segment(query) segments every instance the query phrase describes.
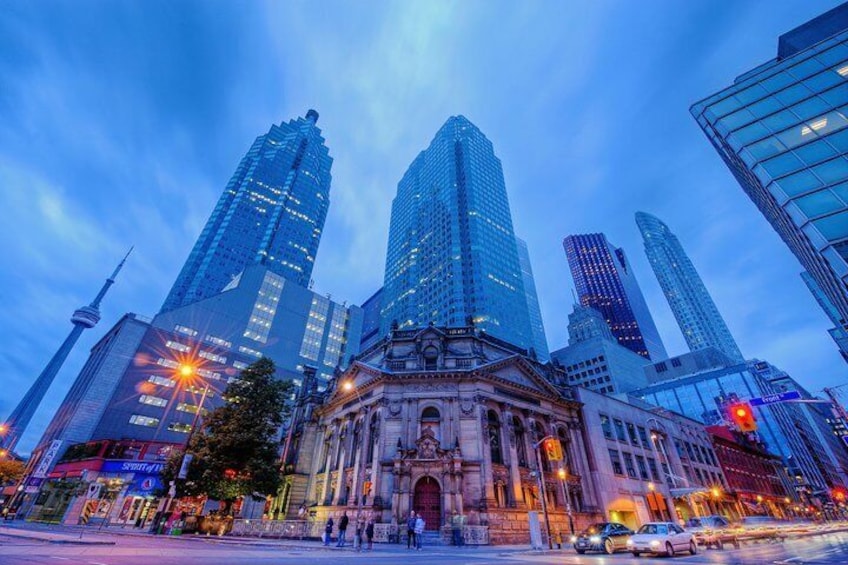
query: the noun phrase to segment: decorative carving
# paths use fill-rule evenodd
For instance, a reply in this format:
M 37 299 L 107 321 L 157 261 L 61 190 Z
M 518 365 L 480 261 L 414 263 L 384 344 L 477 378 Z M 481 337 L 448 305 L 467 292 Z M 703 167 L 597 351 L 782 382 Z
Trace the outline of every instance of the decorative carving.
M 460 399 L 460 408 L 462 415 L 467 416 L 473 416 L 474 406 L 474 402 L 473 398 L 464 397 Z

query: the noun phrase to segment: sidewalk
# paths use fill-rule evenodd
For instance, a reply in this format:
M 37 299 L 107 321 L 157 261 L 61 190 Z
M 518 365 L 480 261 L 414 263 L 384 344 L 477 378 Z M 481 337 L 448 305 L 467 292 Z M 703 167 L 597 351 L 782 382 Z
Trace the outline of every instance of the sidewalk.
M 94 539 L 86 538 L 78 533 L 60 533 L 45 531 L 40 531 L 0 525 L 0 536 L 19 538 L 56 544 L 91 545 L 115 545 L 115 542 L 101 539 L 98 540 Z

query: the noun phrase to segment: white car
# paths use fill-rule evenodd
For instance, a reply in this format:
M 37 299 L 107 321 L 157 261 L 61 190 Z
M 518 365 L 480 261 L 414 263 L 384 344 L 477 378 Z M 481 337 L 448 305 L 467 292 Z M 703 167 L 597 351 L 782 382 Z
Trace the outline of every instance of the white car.
M 636 557 L 643 553 L 662 554 L 670 557 L 679 551 L 687 551 L 693 555 L 697 554 L 697 546 L 692 534 L 683 530 L 680 526 L 670 522 L 654 522 L 644 524 L 627 542 L 627 549 Z

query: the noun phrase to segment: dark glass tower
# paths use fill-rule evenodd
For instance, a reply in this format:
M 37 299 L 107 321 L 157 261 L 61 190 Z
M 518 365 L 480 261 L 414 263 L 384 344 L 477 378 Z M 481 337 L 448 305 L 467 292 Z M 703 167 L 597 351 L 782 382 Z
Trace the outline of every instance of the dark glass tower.
M 654 360 L 666 359 L 667 355 L 652 317 L 631 267 L 622 248 L 613 247 L 603 234 L 585 234 L 567 236 L 563 243 L 580 302 L 584 306 L 592 307 L 601 312 L 619 343 L 643 357 Z
M 737 363 L 743 363 L 744 359 L 724 320 L 718 310 L 702 280 L 678 239 L 670 230 L 667 225 L 654 216 L 643 212 L 636 212 L 636 221 L 642 235 L 645 247 L 645 252 L 687 343 L 691 351 L 712 347 L 717 348 Z
M 495 156 L 492 144 L 480 130 L 462 115 L 448 118 L 427 149 L 418 155 L 400 181 L 392 209 L 382 304 L 382 334 L 387 333 L 394 322 L 401 328 L 421 327 L 433 323 L 438 326 L 464 326 L 470 318 L 480 328 L 494 336 L 526 349 L 534 346 L 524 282 L 500 159 Z
M 836 320 L 848 320 L 848 4 L 843 4 L 779 37 L 777 57 L 736 78 L 731 85 L 693 105 L 690 111 L 742 188 L 797 258 L 827 301 L 838 313 Z M 839 333 L 848 329 L 843 323 Z
M 329 204 L 332 160 L 317 124 L 318 113 L 310 109 L 305 117 L 272 126 L 269 132 L 258 137 L 240 163 L 213 211 L 162 307 L 163 313 L 217 294 L 250 264 L 259 264 L 301 286 L 308 287 Z

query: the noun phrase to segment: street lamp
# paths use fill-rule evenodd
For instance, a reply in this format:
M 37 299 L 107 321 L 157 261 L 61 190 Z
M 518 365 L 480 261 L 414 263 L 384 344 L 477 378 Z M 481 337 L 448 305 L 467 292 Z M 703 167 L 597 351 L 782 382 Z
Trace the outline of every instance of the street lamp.
M 548 511 L 547 507 L 546 492 L 540 447 L 547 439 L 557 439 L 549 435 L 543 438 L 533 445 L 537 458 L 538 478 L 540 486 L 540 492 L 542 501 L 542 505 L 548 541 L 549 549 L 553 549 Z
M 690 487 L 688 479 L 671 473 L 671 462 L 666 451 L 665 445 L 657 433 L 651 433 L 651 438 L 659 447 L 660 451 L 665 459 L 668 470 L 664 473 L 672 479 L 673 488 L 677 488 L 677 479 L 681 479 L 686 487 Z M 686 495 L 687 502 L 696 517 L 698 517 L 698 513 L 697 506 L 692 501 L 691 493 Z M 652 417 L 647 419 L 646 423 L 649 425 L 652 421 L 656 423 L 657 430 L 662 429 L 664 433 L 664 425 L 656 418 Z
M 354 492 L 357 502 L 356 527 L 360 534 L 354 536 L 354 544 L 357 549 L 361 548 L 362 526 L 361 522 L 363 499 L 366 495 L 364 490 L 365 478 L 365 462 L 362 451 L 362 447 L 360 447 L 359 470 L 358 484 L 359 494 L 354 488 Z M 359 405 L 360 412 L 364 408 L 361 396 L 357 388 L 352 380 L 348 380 L 342 383 L 342 388 L 346 391 L 354 391 Z M 367 418 L 363 418 L 362 425 L 362 432 L 360 436 L 360 440 L 363 447 L 366 443 L 365 441 L 366 425 Z
M 570 495 L 567 483 L 567 472 L 564 466 L 558 469 L 557 473 L 563 488 L 563 493 L 566 505 L 566 511 L 569 521 L 569 527 L 571 536 L 575 535 L 574 529 L 572 511 L 570 501 Z

